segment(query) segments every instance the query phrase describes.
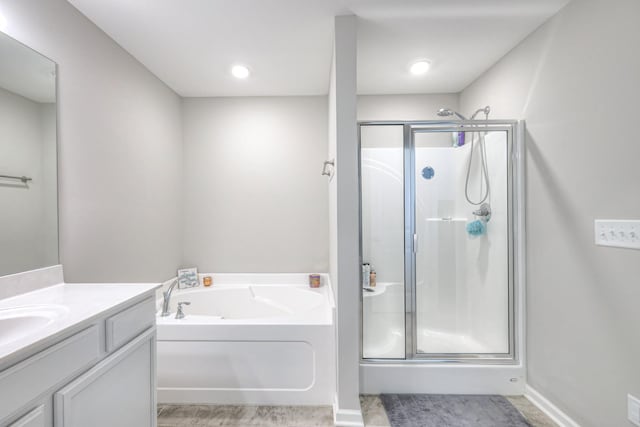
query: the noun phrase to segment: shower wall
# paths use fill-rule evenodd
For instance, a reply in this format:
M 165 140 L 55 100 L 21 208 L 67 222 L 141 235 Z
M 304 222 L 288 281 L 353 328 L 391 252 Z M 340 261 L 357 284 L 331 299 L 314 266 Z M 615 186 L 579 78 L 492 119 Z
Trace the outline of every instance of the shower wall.
M 363 358 L 405 358 L 404 293 L 404 217 L 403 126 L 361 126 L 361 156 L 362 254 L 363 262 L 369 262 L 377 274 L 377 285 L 374 293 L 363 293 Z
M 362 249 L 363 260 L 370 263 L 377 274 L 377 280 L 382 283 L 404 283 L 404 209 L 403 126 L 380 126 L 361 128 L 362 149 L 361 154 L 362 196 Z
M 416 254 L 416 279 L 418 351 L 428 353 L 508 353 L 508 290 L 507 177 L 506 135 L 503 131 L 487 134 L 486 141 L 487 160 L 491 189 L 490 200 L 492 215 L 484 235 L 472 238 L 466 231 L 467 224 L 475 219 L 472 212 L 478 208 L 465 200 L 465 180 L 471 146 L 468 142 L 472 134 L 466 133 L 467 145 L 457 148 L 451 148 L 451 134 L 422 133 L 416 135 L 416 233 L 418 237 L 418 250 Z M 469 190 L 472 200 L 479 199 L 481 179 L 479 165 L 479 149 L 476 143 Z M 434 177 L 427 180 L 420 173 L 425 166 L 434 169 Z M 448 137 L 448 147 L 442 147 L 442 136 Z

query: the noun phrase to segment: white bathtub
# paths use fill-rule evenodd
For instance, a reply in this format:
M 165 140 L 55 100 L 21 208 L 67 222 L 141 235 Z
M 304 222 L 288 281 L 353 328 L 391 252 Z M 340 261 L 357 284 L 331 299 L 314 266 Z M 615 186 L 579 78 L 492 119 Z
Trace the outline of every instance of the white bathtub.
M 171 300 L 171 317 L 157 317 L 158 361 L 158 402 L 163 403 L 257 404 L 292 405 L 301 404 L 326 405 L 332 403 L 334 392 L 334 305 L 328 277 L 323 275 L 323 286 L 318 289 L 309 289 L 307 274 L 218 274 L 213 276 L 214 286 L 174 291 Z M 181 300 L 192 303 L 184 306 L 185 319 L 175 320 L 175 307 Z

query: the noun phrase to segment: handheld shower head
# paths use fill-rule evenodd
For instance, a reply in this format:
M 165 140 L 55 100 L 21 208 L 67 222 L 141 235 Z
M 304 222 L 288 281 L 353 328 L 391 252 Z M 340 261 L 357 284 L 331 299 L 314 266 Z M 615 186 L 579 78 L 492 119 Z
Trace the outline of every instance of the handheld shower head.
M 437 115 L 441 117 L 447 117 L 456 116 L 462 120 L 468 120 L 467 118 L 456 111 L 449 108 L 442 108 L 438 110 Z M 480 113 L 484 113 L 487 120 L 491 110 L 490 106 L 486 106 L 486 107 L 476 110 L 472 116 L 470 120 L 474 120 L 476 116 Z
M 465 196 L 467 201 L 473 205 L 480 205 L 490 198 L 490 187 L 489 176 L 486 158 L 485 139 L 486 131 L 474 130 L 480 127 L 481 123 L 470 123 L 460 127 L 468 126 L 467 130 L 463 130 L 459 132 L 454 132 L 454 147 L 460 147 L 465 145 L 465 134 L 470 131 L 470 142 L 469 159 L 467 167 L 465 186 Z M 481 191 L 480 200 L 476 202 L 470 198 L 469 191 L 470 175 L 476 141 L 480 145 L 481 165 L 481 185 L 484 184 L 485 190 Z M 456 111 L 449 108 L 440 108 L 437 113 L 439 117 L 450 117 L 455 115 L 462 120 L 467 121 L 468 119 Z M 473 121 L 479 113 L 484 113 L 486 121 L 491 111 L 490 105 L 475 111 L 469 121 Z M 486 219 L 490 213 L 486 215 L 486 210 L 481 209 L 475 212 L 477 216 L 481 216 Z
M 458 118 L 462 120 L 466 120 L 468 119 L 459 113 L 451 109 L 447 108 L 442 108 L 436 113 L 441 117 L 449 117 L 454 115 L 458 117 Z

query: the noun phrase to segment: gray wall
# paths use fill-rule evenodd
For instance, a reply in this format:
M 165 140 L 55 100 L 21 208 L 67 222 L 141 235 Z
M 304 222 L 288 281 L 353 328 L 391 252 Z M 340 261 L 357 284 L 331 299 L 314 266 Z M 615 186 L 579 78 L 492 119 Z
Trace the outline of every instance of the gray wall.
M 466 112 L 480 105 L 491 104 L 493 118 L 523 118 L 527 120 L 527 347 L 529 384 L 585 427 L 632 425 L 626 421 L 626 394 L 640 395 L 640 285 L 640 251 L 598 247 L 594 245 L 593 219 L 598 218 L 640 218 L 640 198 L 638 194 L 640 146 L 634 133 L 623 126 L 633 126 L 637 120 L 640 95 L 640 29 L 637 20 L 640 15 L 640 3 L 636 0 L 583 0 L 572 2 L 558 15 L 534 33 L 462 93 L 461 106 Z
M 360 314 L 358 309 L 360 296 L 358 168 L 357 115 L 357 16 L 337 16 L 334 21 L 334 50 L 329 91 L 330 111 L 329 127 L 330 131 L 328 152 L 330 158 L 335 159 L 335 174 L 329 184 L 330 200 L 329 207 L 331 243 L 331 264 L 330 271 L 336 297 L 336 318 L 337 392 L 335 412 L 336 425 L 362 425 L 359 397 L 359 358 Z
M 58 260 L 56 212 L 55 165 L 55 131 L 51 127 L 51 122 L 55 122 L 55 109 L 49 104 L 36 102 L 0 88 L 0 174 L 21 176 L 26 175 L 34 180 L 25 185 L 18 181 L 4 180 L 0 181 L 0 276 L 57 264 Z
M 457 110 L 459 101 L 458 94 L 420 94 L 416 95 L 362 95 L 358 96 L 358 121 L 373 120 L 436 120 L 441 118 L 437 116 L 437 111 L 441 108 L 449 108 Z M 462 114 L 471 115 L 470 111 L 461 111 Z
M 59 63 L 59 164 L 61 255 L 67 281 L 150 281 L 163 280 L 173 275 L 180 259 L 182 151 L 181 146 L 180 98 L 65 0 L 0 1 L 0 7 L 8 22 L 5 32 Z
M 328 202 L 327 181 L 320 173 L 327 151 L 327 96 L 309 97 L 185 98 L 183 111 L 184 131 L 185 214 L 184 221 L 184 265 L 197 265 L 202 272 L 327 272 L 329 262 L 327 206 Z

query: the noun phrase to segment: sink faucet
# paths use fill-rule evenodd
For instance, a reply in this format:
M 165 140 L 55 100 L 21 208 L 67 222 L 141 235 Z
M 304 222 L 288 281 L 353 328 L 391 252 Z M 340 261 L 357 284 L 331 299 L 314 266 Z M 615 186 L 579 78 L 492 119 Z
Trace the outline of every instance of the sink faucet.
M 175 279 L 169 286 L 167 290 L 163 292 L 163 303 L 161 315 L 163 317 L 169 316 L 170 315 L 169 306 L 171 295 L 173 290 L 178 283 L 178 279 Z

